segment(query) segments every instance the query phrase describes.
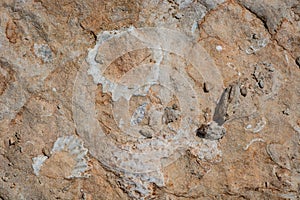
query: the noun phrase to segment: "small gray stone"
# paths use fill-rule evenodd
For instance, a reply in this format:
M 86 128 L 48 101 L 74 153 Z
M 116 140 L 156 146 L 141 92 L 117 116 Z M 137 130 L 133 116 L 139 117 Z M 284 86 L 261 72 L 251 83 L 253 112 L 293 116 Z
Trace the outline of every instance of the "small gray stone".
M 211 123 L 207 124 L 200 125 L 202 126 L 196 130 L 196 135 L 199 137 L 204 139 L 215 140 L 221 139 L 226 133 L 226 131 L 224 127 L 217 124 L 216 122 L 212 121 Z
M 261 78 L 258 83 L 258 84 L 261 89 L 264 88 L 264 82 Z
M 138 132 L 146 138 L 152 138 L 152 135 L 149 131 L 141 130 Z

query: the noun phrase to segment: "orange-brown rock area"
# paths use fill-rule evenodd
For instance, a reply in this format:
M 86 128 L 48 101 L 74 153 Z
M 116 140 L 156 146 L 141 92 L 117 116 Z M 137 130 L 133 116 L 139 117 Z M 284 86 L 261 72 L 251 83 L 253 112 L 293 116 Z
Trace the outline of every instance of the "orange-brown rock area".
M 300 199 L 300 0 L 84 0 L 0 0 L 0 199 L 5 200 L 100 199 L 163 199 L 168 200 L 211 199 Z

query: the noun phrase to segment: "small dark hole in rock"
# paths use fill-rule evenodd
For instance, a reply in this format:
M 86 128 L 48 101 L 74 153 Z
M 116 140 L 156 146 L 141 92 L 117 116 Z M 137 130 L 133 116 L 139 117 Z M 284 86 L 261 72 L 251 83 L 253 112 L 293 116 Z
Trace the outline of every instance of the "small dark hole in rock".
M 207 127 L 208 129 L 207 125 L 202 124 L 196 131 L 196 136 L 200 137 L 201 138 L 205 138 L 207 133 Z

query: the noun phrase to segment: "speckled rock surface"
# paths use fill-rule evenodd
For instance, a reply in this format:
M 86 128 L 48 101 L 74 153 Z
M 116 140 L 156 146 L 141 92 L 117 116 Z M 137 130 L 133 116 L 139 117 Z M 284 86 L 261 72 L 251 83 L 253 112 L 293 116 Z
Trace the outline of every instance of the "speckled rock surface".
M 122 1 L 67 0 L 63 1 L 41 0 L 1 0 L 0 5 L 0 199 L 8 200 L 13 199 L 166 199 L 300 199 L 300 3 L 296 0 L 237 0 L 233 1 L 219 0 L 162 0 Z

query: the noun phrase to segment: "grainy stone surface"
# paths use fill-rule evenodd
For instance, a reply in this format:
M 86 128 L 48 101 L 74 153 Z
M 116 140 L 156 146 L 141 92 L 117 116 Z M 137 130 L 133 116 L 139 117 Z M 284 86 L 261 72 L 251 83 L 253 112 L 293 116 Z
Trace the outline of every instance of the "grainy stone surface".
M 300 199 L 300 82 L 299 58 L 300 54 L 300 5 L 298 0 L 237 0 L 233 1 L 219 0 L 167 0 L 118 1 L 72 0 L 59 1 L 45 0 L 1 0 L 0 5 L 0 199 L 191 199 Z M 213 123 L 217 128 L 203 129 L 199 137 L 199 127 Z

